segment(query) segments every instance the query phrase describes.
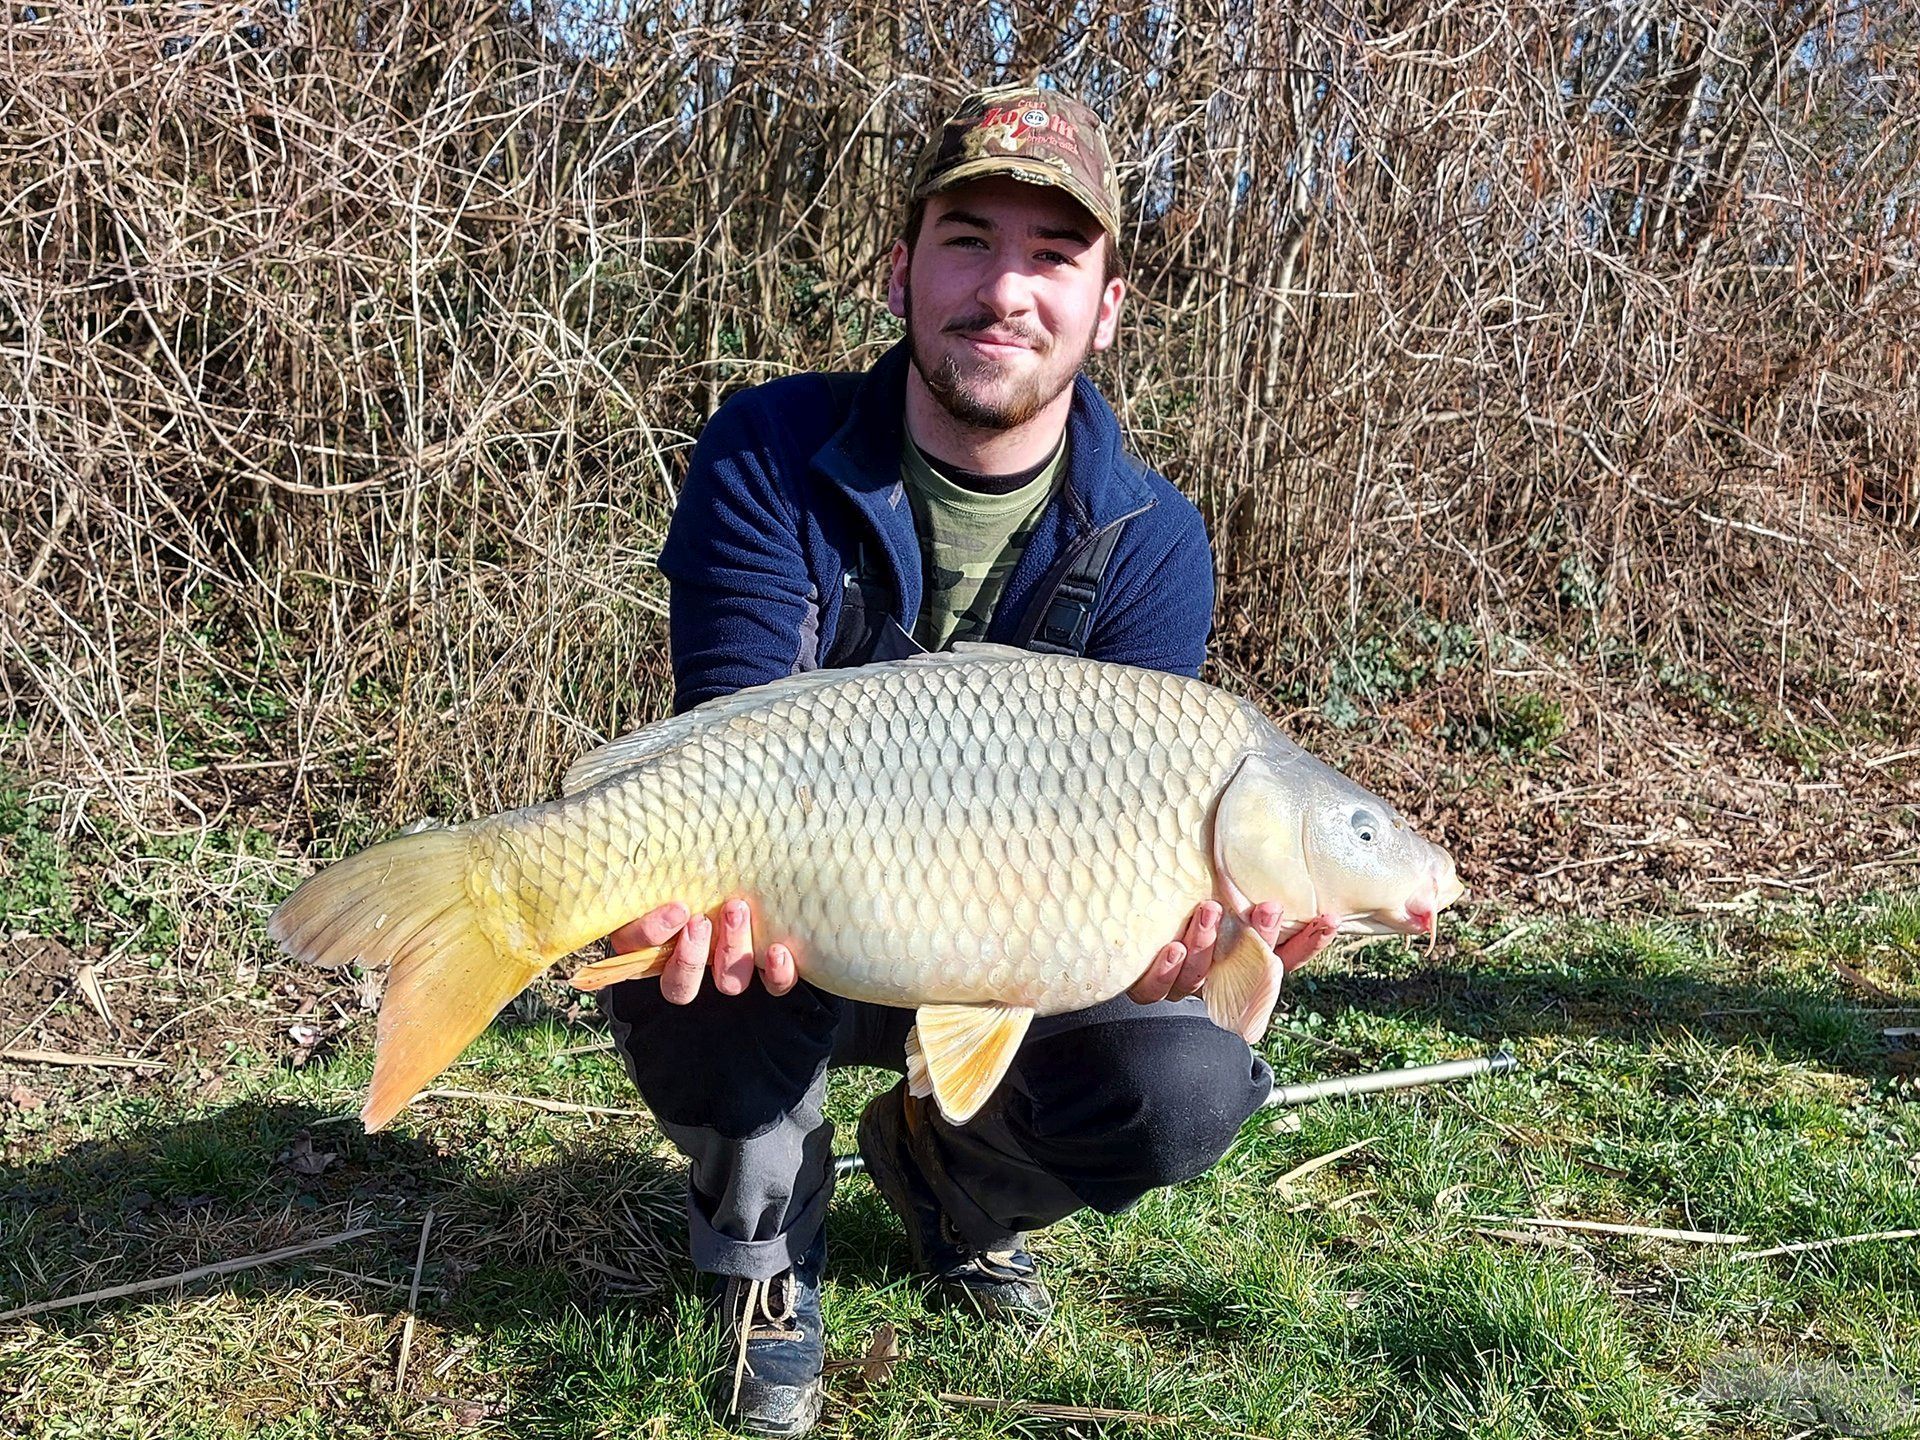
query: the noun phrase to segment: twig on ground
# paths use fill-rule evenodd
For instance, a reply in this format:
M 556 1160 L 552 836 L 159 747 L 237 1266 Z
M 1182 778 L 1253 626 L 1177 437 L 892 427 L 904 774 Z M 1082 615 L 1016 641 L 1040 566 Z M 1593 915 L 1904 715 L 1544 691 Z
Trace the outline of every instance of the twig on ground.
M 1904 1229 L 1856 1234 L 1819 1240 L 1798 1242 L 1754 1250 L 1735 1252 L 1734 1259 L 1771 1258 L 1784 1255 L 1819 1251 L 1866 1242 L 1902 1240 L 1920 1238 L 1920 1229 Z
M 456 1364 L 470 1353 L 480 1342 L 477 1337 L 468 1340 L 457 1346 L 442 1359 L 432 1372 L 433 1379 L 444 1379 Z
M 1543 921 L 1522 921 L 1509 929 L 1490 943 L 1479 952 L 1482 957 L 1494 954 L 1512 943 L 1541 928 Z
M 1753 1240 L 1750 1235 L 1699 1231 L 1550 1217 L 1523 1217 L 1476 1215 L 1474 1219 L 1498 1226 L 1533 1226 L 1557 1229 L 1648 1238 L 1709 1245 L 1744 1244 Z
M 200 1279 L 256 1268 L 335 1246 L 374 1233 L 378 1226 L 360 1226 L 331 1236 L 204 1266 L 164 1277 L 96 1290 L 19 1307 L 0 1313 L 0 1321 L 111 1299 L 172 1288 Z
M 1908 749 L 1890 754 L 1869 759 L 1862 762 L 1862 769 L 1873 769 L 1900 761 L 1920 757 L 1920 749 Z
M 1837 975 L 1871 997 L 1895 1003 L 1901 1002 L 1904 997 L 1880 985 L 1836 957 L 1831 962 L 1832 968 Z
M 554 1113 L 633 1118 L 649 1118 L 651 1113 L 645 1110 L 604 1107 L 496 1092 L 484 1092 L 453 1088 L 436 1088 L 420 1091 L 418 1098 L 470 1099 L 484 1102 L 519 1104 Z
M 901 1357 L 896 1328 L 890 1323 L 882 1323 L 873 1333 L 862 1359 L 828 1362 L 825 1368 L 828 1372 L 853 1369 L 860 1372 L 849 1381 L 847 1388 L 851 1393 L 868 1390 L 887 1381 Z
M 1618 853 L 1585 859 L 1564 861 L 1545 870 L 1528 874 L 1523 873 L 1524 878 L 1536 881 L 1543 880 L 1567 871 L 1588 868 L 1615 861 L 1631 858 L 1633 851 L 1624 851 Z
M 164 1062 L 137 1058 L 81 1054 L 33 1049 L 9 1049 L 0 1052 L 0 1061 L 11 1063 L 138 1069 L 147 1070 L 167 1068 Z
M 396 1399 L 404 1393 L 404 1386 L 415 1327 L 417 1303 L 424 1261 L 435 1211 L 429 1207 L 423 1218 L 408 1297 L 395 1378 L 394 1392 Z
M 1289 1190 L 1293 1182 L 1303 1178 L 1353 1153 L 1374 1143 L 1380 1137 L 1367 1137 L 1311 1159 L 1287 1172 L 1274 1182 L 1274 1189 L 1284 1191 Z
M 1279 1027 L 1277 1033 L 1293 1039 L 1357 1061 L 1364 1061 L 1369 1058 L 1359 1051 L 1301 1030 L 1288 1027 Z
M 1533 1246 L 1557 1249 L 1579 1249 L 1578 1243 L 1564 1235 L 1556 1233 L 1544 1233 L 1491 1226 L 1473 1226 L 1475 1233 Z
M 1059 1404 L 963 1394 L 952 1392 L 940 1392 L 937 1398 L 942 1402 L 973 1408 L 1060 1420 L 1112 1421 L 1141 1424 L 1170 1425 L 1183 1423 L 1180 1417 L 1156 1415 L 1139 1411 Z

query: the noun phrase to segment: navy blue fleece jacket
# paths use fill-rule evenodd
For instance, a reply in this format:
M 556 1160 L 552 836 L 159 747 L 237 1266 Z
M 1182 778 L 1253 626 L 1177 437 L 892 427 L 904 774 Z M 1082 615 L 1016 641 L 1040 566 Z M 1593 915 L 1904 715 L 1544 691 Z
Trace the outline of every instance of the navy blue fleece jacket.
M 701 434 L 658 561 L 670 582 L 670 633 L 677 709 L 818 665 L 831 651 L 845 586 L 862 542 L 892 583 L 895 619 L 910 633 L 921 602 L 921 555 L 900 473 L 908 354 L 904 341 L 881 356 L 842 405 L 828 376 L 806 373 L 752 387 L 723 403 Z M 1165 479 L 1125 453 L 1117 419 L 1085 376 L 1076 378 L 1068 427 L 1069 467 L 1011 575 L 985 639 L 1012 644 L 1026 609 L 1072 547 L 1122 518 L 1126 522 L 1102 584 L 1084 650 L 1088 657 L 1194 675 L 1204 659 L 1214 594 L 1211 550 L 1198 510 Z

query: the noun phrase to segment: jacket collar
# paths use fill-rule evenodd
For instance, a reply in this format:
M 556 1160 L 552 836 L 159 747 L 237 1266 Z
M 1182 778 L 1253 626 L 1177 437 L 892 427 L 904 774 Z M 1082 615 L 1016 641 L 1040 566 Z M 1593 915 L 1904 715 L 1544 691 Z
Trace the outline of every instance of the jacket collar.
M 841 426 L 812 458 L 812 465 L 842 490 L 878 536 L 893 569 L 905 615 L 917 615 L 921 589 L 920 560 L 911 511 L 901 479 L 900 459 L 904 436 L 904 396 L 911 359 L 907 342 L 902 338 L 876 361 L 856 388 Z M 1083 374 L 1076 376 L 1067 426 L 1069 454 L 1063 489 L 1071 540 L 1153 504 L 1152 492 L 1138 468 L 1125 460 L 1118 420 L 1095 386 Z

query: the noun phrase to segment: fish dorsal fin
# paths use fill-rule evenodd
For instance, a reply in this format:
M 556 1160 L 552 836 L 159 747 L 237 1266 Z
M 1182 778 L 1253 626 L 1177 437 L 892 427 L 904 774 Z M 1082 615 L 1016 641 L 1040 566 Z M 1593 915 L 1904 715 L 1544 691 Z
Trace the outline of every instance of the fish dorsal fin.
M 1210 1016 L 1218 1025 L 1241 1036 L 1251 1045 L 1264 1035 L 1276 1003 L 1284 976 L 1284 963 L 1253 928 L 1229 910 L 1223 915 L 1213 961 L 1202 992 Z
M 1040 653 L 1015 646 L 980 641 L 958 641 L 949 649 L 919 652 L 888 663 L 902 667 L 960 666 L 993 660 L 1014 660 L 1032 662 L 1042 658 Z
M 1035 658 L 1037 653 L 1017 646 L 980 641 L 958 641 L 951 646 L 952 654 L 983 659 L 992 658 L 1031 660 Z
M 677 715 L 666 717 L 608 742 L 576 760 L 567 770 L 562 782 L 562 795 L 574 795 L 628 770 L 652 756 L 679 745 L 702 730 L 825 686 L 845 683 L 858 672 L 844 668 L 808 670 L 716 697 Z
M 847 683 L 857 675 L 884 667 L 868 666 L 808 670 L 711 699 L 680 714 L 667 717 L 612 740 L 576 760 L 563 775 L 561 794 L 574 795 L 631 769 L 647 759 L 683 743 L 699 731 L 826 686 Z M 951 650 L 916 654 L 887 664 L 902 666 L 937 664 L 954 665 L 989 659 L 1035 660 L 1037 654 L 1019 647 L 970 641 L 957 643 Z
M 920 1006 L 907 1042 L 909 1087 L 917 1095 L 933 1094 L 948 1122 L 964 1125 L 980 1108 L 1002 1081 L 1034 1016 L 1034 1009 L 989 1002 L 981 1004 L 941 1004 Z

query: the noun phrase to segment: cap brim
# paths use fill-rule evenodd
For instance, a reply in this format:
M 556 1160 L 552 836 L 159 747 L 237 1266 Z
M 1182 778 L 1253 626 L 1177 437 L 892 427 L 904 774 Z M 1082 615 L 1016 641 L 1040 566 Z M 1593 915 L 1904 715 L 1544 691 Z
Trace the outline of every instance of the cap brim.
M 1116 243 L 1120 240 L 1118 217 L 1103 214 L 1098 199 L 1086 184 L 1077 177 L 1053 165 L 1016 156 L 997 156 L 966 160 L 941 173 L 933 182 L 921 188 L 920 197 L 941 192 L 975 179 L 1002 176 L 1063 191 L 1078 202 Z

